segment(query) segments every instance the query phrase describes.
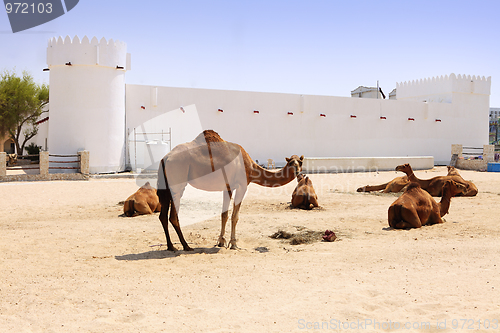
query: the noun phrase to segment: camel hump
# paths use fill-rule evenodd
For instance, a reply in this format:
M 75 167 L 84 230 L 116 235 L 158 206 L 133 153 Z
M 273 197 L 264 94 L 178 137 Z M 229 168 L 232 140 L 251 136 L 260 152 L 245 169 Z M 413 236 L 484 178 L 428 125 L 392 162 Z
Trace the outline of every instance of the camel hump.
M 408 191 L 412 190 L 416 188 L 421 188 L 420 184 L 415 182 L 410 182 L 410 183 L 407 187 L 406 191 Z
M 224 140 L 220 137 L 218 133 L 213 130 L 204 130 L 203 133 L 204 138 L 206 142 L 224 142 Z

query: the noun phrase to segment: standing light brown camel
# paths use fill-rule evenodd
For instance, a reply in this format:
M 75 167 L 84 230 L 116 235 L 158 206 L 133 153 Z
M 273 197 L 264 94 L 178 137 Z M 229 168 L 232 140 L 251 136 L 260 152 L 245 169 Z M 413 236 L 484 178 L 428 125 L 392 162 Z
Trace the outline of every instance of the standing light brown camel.
M 392 180 L 391 181 L 384 184 L 378 185 L 372 185 L 374 186 L 368 185 L 364 186 L 357 189 L 357 192 L 364 192 L 381 191 L 381 189 L 383 193 L 390 193 L 395 192 L 393 193 L 401 192 L 410 182 L 407 176 L 400 176 L 402 177 L 397 177 Z
M 443 223 L 442 216 L 448 213 L 451 200 L 452 197 L 466 190 L 466 186 L 452 180 L 445 180 L 442 191 L 443 195 L 439 203 L 437 203 L 432 196 L 421 188 L 419 184 L 413 182 L 409 184 L 406 190 L 388 209 L 388 222 L 391 227 L 397 229 L 419 228 L 423 225 L 427 225 L 439 223 Z
M 161 208 L 158 197 L 156 189 L 151 186 L 149 182 L 148 182 L 141 187 L 124 202 L 124 214 L 129 217 L 138 216 L 136 215 L 152 214 L 155 212 L 160 212 Z
M 292 155 L 290 158 L 286 158 L 287 163 L 284 168 L 276 170 L 266 170 L 253 161 L 248 154 L 240 145 L 224 141 L 214 130 L 205 130 L 192 141 L 177 146 L 162 159 L 160 165 L 158 173 L 158 194 L 161 205 L 160 219 L 166 236 L 168 250 L 176 251 L 170 239 L 168 229 L 168 219 L 172 224 L 185 250 L 192 250 L 188 245 L 183 236 L 178 219 L 180 200 L 188 183 L 195 188 L 207 191 L 223 191 L 223 204 L 221 216 L 221 230 L 217 245 L 222 248 L 226 243 L 224 236 L 230 201 L 234 193 L 234 202 L 231 220 L 231 234 L 230 245 L 231 249 L 237 249 L 236 240 L 236 225 L 238 221 L 240 207 L 248 186 L 251 182 L 266 187 L 276 187 L 285 185 L 295 179 L 302 169 L 303 156 Z M 171 208 L 170 216 L 167 215 Z
M 461 176 L 454 175 L 452 170 L 452 175 L 442 176 L 438 176 L 428 179 L 420 179 L 415 176 L 413 171 L 410 165 L 407 162 L 406 164 L 400 165 L 396 167 L 396 171 L 401 171 L 405 173 L 410 181 L 418 183 L 422 189 L 427 191 L 431 196 L 442 196 L 443 186 L 446 180 L 452 180 L 465 186 L 467 190 L 459 192 L 458 196 L 462 196 L 466 195 L 471 196 L 475 195 L 472 187 L 469 191 L 471 184 L 477 189 L 473 184 L 464 180 Z
M 292 199 L 291 203 L 292 207 L 304 209 L 309 210 L 313 208 L 318 206 L 317 196 L 313 187 L 312 181 L 306 176 L 302 174 L 298 174 L 297 179 L 298 183 L 292 195 Z

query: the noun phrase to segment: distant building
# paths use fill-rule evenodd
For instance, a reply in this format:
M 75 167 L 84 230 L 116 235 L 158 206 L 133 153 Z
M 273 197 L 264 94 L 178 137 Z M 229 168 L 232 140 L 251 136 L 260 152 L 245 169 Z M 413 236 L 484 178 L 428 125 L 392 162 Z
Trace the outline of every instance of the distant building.
M 492 144 L 498 144 L 499 136 L 499 126 L 498 126 L 500 115 L 500 108 L 490 108 L 489 115 L 489 143 Z
M 9 154 L 15 153 L 15 145 L 13 140 L 9 138 L 5 137 L 4 138 L 0 137 L 0 152 L 5 152 Z
M 490 107 L 489 117 L 489 121 L 492 122 L 497 122 L 500 117 L 500 108 L 492 108 Z
M 377 87 L 371 87 L 359 86 L 359 87 L 352 91 L 351 92 L 351 97 L 366 98 L 385 99 L 386 97 L 381 88 L 379 86 L 378 90 Z
M 398 99 L 396 97 L 396 88 L 394 88 L 389 94 L 389 99 L 394 100 Z

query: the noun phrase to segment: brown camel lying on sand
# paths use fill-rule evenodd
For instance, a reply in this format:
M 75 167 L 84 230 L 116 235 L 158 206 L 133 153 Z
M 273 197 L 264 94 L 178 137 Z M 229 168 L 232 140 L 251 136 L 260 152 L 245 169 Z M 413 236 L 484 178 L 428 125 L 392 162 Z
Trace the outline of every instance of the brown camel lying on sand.
M 8 160 L 8 166 L 13 166 L 17 164 L 18 158 L 17 154 L 13 153 L 15 154 L 7 154 Z
M 292 207 L 310 210 L 314 207 L 318 207 L 317 196 L 313 187 L 312 182 L 308 177 L 302 174 L 298 174 L 297 179 L 298 183 L 292 195 L 292 202 L 291 200 Z
M 438 204 L 429 193 L 423 190 L 418 183 L 413 182 L 409 184 L 406 190 L 388 209 L 388 220 L 390 227 L 397 229 L 419 228 L 423 225 L 429 225 L 439 223 L 444 223 L 441 217 L 448 213 L 449 208 L 452 197 L 466 190 L 466 186 L 452 180 L 445 180 L 442 191 L 443 196 Z
M 437 176 L 430 179 L 423 180 L 416 177 L 410 165 L 407 162 L 406 164 L 400 165 L 396 167 L 396 171 L 401 171 L 405 173 L 410 181 L 418 183 L 422 189 L 426 190 L 432 196 L 442 196 L 443 186 L 446 180 L 452 180 L 466 186 L 467 190 L 459 192 L 461 196 L 475 196 L 477 193 L 477 187 L 470 182 L 466 181 L 460 176 L 456 170 L 451 169 L 451 175 L 443 176 Z M 450 168 L 449 171 L 450 174 Z
M 161 203 L 160 205 L 156 189 L 151 186 L 149 182 L 138 189 L 135 193 L 128 197 L 124 204 L 124 214 L 129 217 L 138 216 L 136 215 L 152 214 L 155 212 L 160 212 L 161 208 Z
M 462 194 L 458 194 L 457 196 L 476 196 L 478 192 L 478 189 L 475 184 L 470 181 L 467 181 L 463 179 L 456 168 L 452 166 L 447 166 L 448 170 L 448 176 L 452 176 L 456 177 L 460 179 L 468 185 L 468 187 L 466 191 Z
M 282 186 L 292 181 L 301 172 L 304 156 L 293 155 L 286 159 L 286 165 L 282 169 L 272 170 L 266 170 L 257 164 L 240 145 L 225 141 L 214 130 L 205 130 L 192 141 L 177 146 L 168 153 L 161 161 L 158 173 L 158 194 L 161 205 L 160 219 L 167 239 L 168 250 L 176 250 L 169 237 L 168 224 L 169 219 L 175 229 L 184 250 L 192 250 L 183 237 L 178 218 L 180 200 L 188 183 L 195 188 L 207 191 L 223 191 L 223 204 L 221 216 L 221 230 L 217 246 L 222 247 L 226 245 L 224 237 L 230 201 L 234 193 L 234 199 L 231 222 L 231 238 L 229 244 L 232 249 L 237 249 L 236 242 L 236 225 L 238 221 L 240 207 L 248 186 L 251 182 L 266 187 L 273 187 Z
M 364 192 L 381 191 L 381 189 L 383 193 L 390 193 L 395 192 L 393 193 L 401 192 L 410 182 L 407 176 L 400 176 L 402 177 L 397 177 L 392 180 L 391 181 L 384 184 L 378 185 L 372 185 L 374 186 L 368 185 L 364 186 L 357 189 L 357 192 Z

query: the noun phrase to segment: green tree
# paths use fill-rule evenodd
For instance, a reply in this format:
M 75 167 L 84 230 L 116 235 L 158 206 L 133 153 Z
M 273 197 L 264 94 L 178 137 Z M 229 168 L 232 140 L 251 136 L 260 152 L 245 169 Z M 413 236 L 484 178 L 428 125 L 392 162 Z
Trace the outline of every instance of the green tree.
M 15 73 L 6 70 L 0 76 L 0 137 L 8 136 L 14 140 L 17 154 L 22 155 L 26 143 L 38 133 L 38 127 L 37 122 L 42 113 L 49 112 L 43 108 L 49 103 L 49 88 L 46 84 L 37 85 L 30 74 L 24 71 L 22 77 L 18 77 Z

